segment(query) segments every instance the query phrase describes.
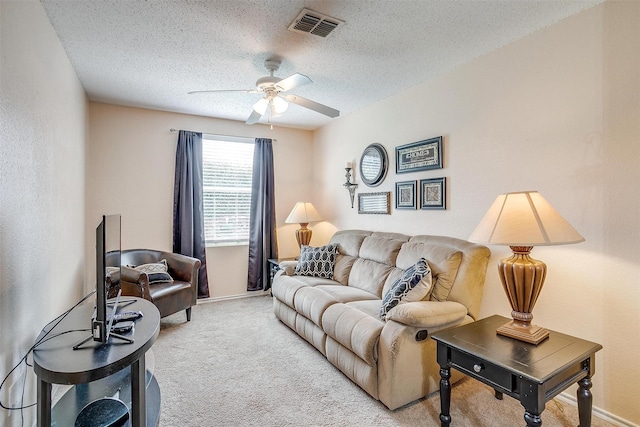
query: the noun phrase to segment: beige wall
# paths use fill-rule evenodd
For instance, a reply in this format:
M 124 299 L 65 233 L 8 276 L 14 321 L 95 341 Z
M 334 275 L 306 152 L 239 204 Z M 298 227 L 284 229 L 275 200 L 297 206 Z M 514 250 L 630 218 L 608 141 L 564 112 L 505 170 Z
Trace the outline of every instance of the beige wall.
M 569 246 L 535 248 L 531 255 L 546 262 L 549 269 L 545 287 L 534 312 L 535 323 L 603 344 L 604 350 L 597 354 L 597 373 L 594 378 L 594 404 L 605 413 L 640 424 L 638 403 L 640 370 L 636 355 L 640 354 L 640 249 L 640 186 L 640 2 L 607 2 L 476 60 L 445 75 L 335 121 L 315 133 L 315 184 L 320 191 L 317 199 L 331 223 L 323 225 L 323 243 L 336 228 L 365 228 L 409 233 L 438 234 L 467 238 L 497 195 L 508 191 L 537 190 L 587 239 L 585 243 Z M 392 166 L 382 186 L 368 189 L 358 178 L 359 192 L 395 191 L 394 182 L 444 176 L 448 179 L 447 211 L 394 211 L 389 215 L 361 215 L 349 207 L 342 169 L 345 161 L 358 160 L 365 146 L 376 141 L 386 146 Z M 394 147 L 438 135 L 444 136 L 444 169 L 396 175 Z M 507 247 L 493 247 L 481 313 L 483 317 L 496 313 L 509 316 L 510 309 L 495 270 L 497 261 L 510 253 Z
M 298 249 L 294 235 L 295 226 L 283 223 L 296 201 L 308 198 L 312 188 L 310 163 L 311 133 L 306 131 L 258 125 L 248 126 L 240 122 L 90 102 L 90 138 L 87 153 L 87 204 L 86 247 L 90 253 L 93 249 L 94 231 L 103 213 L 118 213 L 122 214 L 122 248 L 152 248 L 162 250 L 172 250 L 172 222 L 173 190 L 177 133 L 170 132 L 170 128 L 190 130 L 213 134 L 252 137 L 265 137 L 277 140 L 273 143 L 279 249 L 282 256 L 294 256 Z M 211 247 L 207 249 L 207 264 L 212 298 L 246 294 L 248 246 L 232 247 Z M 87 252 L 88 263 L 95 262 Z M 93 274 L 93 269 L 87 269 L 88 275 Z
M 83 235 L 85 197 L 84 166 L 87 102 L 82 88 L 39 2 L 35 1 L 2 1 L 0 5 L 0 330 L 0 381 L 25 354 L 44 325 L 72 306 L 82 295 L 84 242 Z M 22 375 L 26 372 L 22 369 L 5 383 L 0 397 L 5 405 L 14 403 L 22 390 Z M 20 413 L 0 410 L 0 426 L 22 426 Z M 25 405 L 35 402 L 33 371 L 29 369 L 25 399 Z M 36 410 L 25 410 L 25 426 L 34 423 Z M 11 383 L 18 383 L 9 397 Z

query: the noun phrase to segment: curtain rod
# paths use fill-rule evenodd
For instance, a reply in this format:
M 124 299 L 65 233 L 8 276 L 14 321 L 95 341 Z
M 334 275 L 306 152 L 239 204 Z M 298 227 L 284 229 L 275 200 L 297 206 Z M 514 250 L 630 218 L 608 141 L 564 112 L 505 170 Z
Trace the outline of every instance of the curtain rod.
M 203 134 L 210 135 L 216 137 L 225 137 L 240 138 L 251 139 L 255 139 L 255 137 L 243 136 L 227 135 L 223 135 L 211 133 L 202 132 Z M 174 133 L 179 131 L 178 129 L 172 128 L 171 127 L 170 132 Z M 273 138 L 267 138 L 272 140 L 273 142 L 277 142 L 277 139 Z

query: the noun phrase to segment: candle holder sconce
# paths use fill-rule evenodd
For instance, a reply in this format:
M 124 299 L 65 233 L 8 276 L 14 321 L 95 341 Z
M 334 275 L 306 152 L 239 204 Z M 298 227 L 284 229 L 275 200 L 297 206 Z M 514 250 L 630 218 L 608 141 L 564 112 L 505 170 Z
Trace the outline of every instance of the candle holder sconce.
M 359 185 L 354 183 L 351 181 L 352 175 L 351 177 L 351 172 L 352 168 L 349 162 L 345 167 L 346 174 L 345 172 L 346 181 L 343 185 L 349 192 L 350 199 L 351 203 L 351 208 L 355 207 L 354 206 L 354 202 L 355 192 L 358 186 Z

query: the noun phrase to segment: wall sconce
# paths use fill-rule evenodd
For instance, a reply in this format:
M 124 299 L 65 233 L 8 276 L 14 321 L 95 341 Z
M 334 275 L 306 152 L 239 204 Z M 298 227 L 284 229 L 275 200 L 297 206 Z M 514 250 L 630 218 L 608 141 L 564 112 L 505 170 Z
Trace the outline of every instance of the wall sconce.
M 355 192 L 358 186 L 358 184 L 353 183 L 351 180 L 351 175 L 352 163 L 350 162 L 346 162 L 345 168 L 346 174 L 345 172 L 346 181 L 343 185 L 349 192 L 351 204 L 351 208 L 355 207 L 354 206 L 354 200 Z

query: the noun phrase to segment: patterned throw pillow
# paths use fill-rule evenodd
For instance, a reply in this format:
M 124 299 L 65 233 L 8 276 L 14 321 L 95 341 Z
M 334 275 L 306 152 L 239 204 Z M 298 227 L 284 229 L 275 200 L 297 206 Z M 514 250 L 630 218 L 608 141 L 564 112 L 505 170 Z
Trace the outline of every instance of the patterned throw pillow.
M 295 275 L 310 276 L 332 279 L 338 243 L 334 243 L 326 246 L 318 247 L 302 246 L 300 256 L 294 272 Z
M 419 301 L 428 295 L 431 289 L 432 283 L 431 271 L 425 259 L 421 258 L 417 263 L 405 270 L 401 277 L 397 279 L 384 297 L 380 311 L 380 317 L 384 322 L 389 311 L 397 305 L 403 302 L 408 302 Z
M 172 282 L 173 278 L 168 274 L 168 268 L 166 260 L 163 259 L 157 263 L 153 263 L 145 264 L 132 268 L 134 268 L 147 274 L 150 284 L 154 283 L 167 282 Z

